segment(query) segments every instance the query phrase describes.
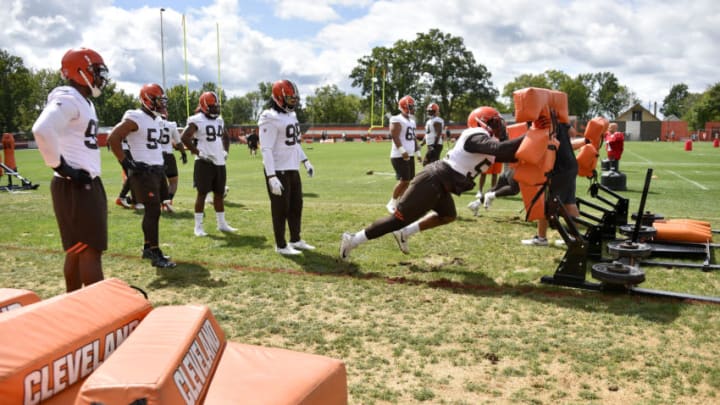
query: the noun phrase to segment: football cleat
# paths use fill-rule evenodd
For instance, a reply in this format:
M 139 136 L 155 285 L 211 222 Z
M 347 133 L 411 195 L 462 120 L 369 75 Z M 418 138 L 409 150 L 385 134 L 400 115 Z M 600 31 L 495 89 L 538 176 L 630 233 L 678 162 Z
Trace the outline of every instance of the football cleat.
M 141 203 L 137 203 L 134 205 L 134 209 L 140 211 L 140 210 L 144 210 L 144 204 Z
M 297 250 L 290 245 L 286 245 L 286 247 L 282 248 L 280 248 L 276 247 L 275 250 L 276 252 L 281 254 L 282 255 L 299 255 L 303 253 L 299 250 Z
M 347 232 L 342 235 L 341 239 L 340 250 L 340 259 L 347 261 L 349 258 L 349 253 L 353 248 L 352 243 L 353 235 Z
M 128 197 L 118 197 L 115 202 L 116 202 L 116 205 L 120 206 L 127 209 L 132 209 L 133 207 L 131 203 L 130 202 Z
M 172 200 L 166 200 L 162 202 L 162 209 L 163 211 L 171 213 L 175 213 L 176 212 L 175 209 L 172 204 Z
M 145 251 L 148 251 L 147 255 L 151 262 L 152 266 L 160 268 L 172 268 L 176 267 L 176 263 L 169 260 L 167 256 L 165 256 L 159 248 L 153 248 L 149 249 L 144 249 L 143 254 L 144 259 L 146 254 Z
M 152 259 L 154 256 L 151 248 L 144 248 L 142 252 L 142 258 L 145 259 Z M 168 260 L 170 259 L 170 256 L 162 254 L 163 257 L 164 258 Z M 160 251 L 161 255 L 162 253 L 162 251 Z
M 225 224 L 221 224 L 217 226 L 217 230 L 223 232 L 236 232 L 237 230 L 237 229 L 230 226 L 226 223 Z
M 496 197 L 495 193 L 491 191 L 487 193 L 486 193 L 484 197 L 484 201 L 483 204 L 485 209 L 488 210 L 490 207 L 493 201 Z
M 408 241 L 407 237 L 403 234 L 402 229 L 400 230 L 394 231 L 392 234 L 396 241 L 400 250 L 405 254 L 409 254 L 409 250 Z
M 481 205 L 482 205 L 482 201 L 478 199 L 476 199 L 469 203 L 467 207 L 471 210 L 474 216 L 478 216 L 478 212 Z
M 203 227 L 199 227 L 197 225 L 194 229 L 194 232 L 195 236 L 199 237 L 203 237 L 208 235 L 207 234 L 204 230 Z
M 294 242 L 290 242 L 289 245 L 295 249 L 300 250 L 315 250 L 315 246 L 310 245 L 303 240 L 299 240 L 301 241 Z

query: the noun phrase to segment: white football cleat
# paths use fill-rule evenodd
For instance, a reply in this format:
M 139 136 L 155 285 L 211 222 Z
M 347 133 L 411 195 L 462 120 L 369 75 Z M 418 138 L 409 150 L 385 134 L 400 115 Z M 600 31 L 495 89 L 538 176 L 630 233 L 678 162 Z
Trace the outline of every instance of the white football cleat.
M 340 258 L 345 261 L 349 260 L 349 252 L 353 249 L 352 242 L 353 235 L 349 233 L 345 232 L 341 237 L 340 252 Z
M 485 209 L 488 210 L 490 207 L 494 199 L 496 198 L 495 193 L 491 191 L 491 192 L 486 193 L 484 197 L 484 200 L 483 204 Z
M 467 206 L 472 212 L 474 216 L 478 216 L 478 212 L 481 205 L 482 205 L 482 201 L 480 199 L 476 199 L 469 203 Z
M 233 232 L 237 231 L 237 229 L 230 226 L 226 223 L 225 224 L 221 224 L 217 226 L 217 230 L 223 232 Z
M 403 230 L 397 230 L 392 233 L 397 243 L 400 250 L 405 254 L 409 254 L 409 251 L 408 240 L 402 231 Z
M 208 235 L 207 234 L 202 227 L 198 227 L 196 226 L 194 230 L 194 232 L 195 236 L 199 237 L 203 237 Z
M 303 240 L 299 240 L 301 241 L 294 242 L 290 242 L 289 245 L 293 248 L 299 250 L 315 250 L 314 246 L 310 245 Z
M 275 251 L 278 253 L 282 255 L 299 255 L 303 253 L 299 250 L 294 249 L 292 246 L 288 245 L 286 247 L 282 248 L 275 247 Z

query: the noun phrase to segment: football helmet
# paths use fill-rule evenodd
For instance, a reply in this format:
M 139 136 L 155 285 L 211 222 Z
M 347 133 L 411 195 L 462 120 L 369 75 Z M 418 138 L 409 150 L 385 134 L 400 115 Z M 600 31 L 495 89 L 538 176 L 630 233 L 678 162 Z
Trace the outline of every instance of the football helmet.
M 167 99 L 161 86 L 153 83 L 154 84 L 145 84 L 140 90 L 139 97 L 143 108 L 154 114 L 156 116 L 161 116 L 163 112 L 167 113 Z
M 61 61 L 61 75 L 63 79 L 68 80 L 80 85 L 87 86 L 91 91 L 92 97 L 99 97 L 102 90 L 108 81 L 108 70 L 101 56 L 93 50 L 86 48 L 73 48 L 66 52 Z
M 499 112 L 495 108 L 487 106 L 483 106 L 477 108 L 470 113 L 468 117 L 467 124 L 468 127 L 473 128 L 479 127 L 487 130 L 493 136 L 502 140 L 505 136 L 505 123 Z
M 220 113 L 219 98 L 215 92 L 208 91 L 201 94 L 199 99 L 198 110 L 202 112 L 207 116 L 213 119 L 218 117 Z
M 438 104 L 434 103 L 430 103 L 427 107 L 426 113 L 431 116 L 436 116 L 439 112 L 439 108 Z
M 297 105 L 299 100 L 299 93 L 295 84 L 289 80 L 279 80 L 272 85 L 272 99 L 277 106 L 287 112 L 293 111 Z
M 398 105 L 400 110 L 403 114 L 408 115 L 413 114 L 415 111 L 415 101 L 411 96 L 407 95 L 406 95 L 399 100 Z

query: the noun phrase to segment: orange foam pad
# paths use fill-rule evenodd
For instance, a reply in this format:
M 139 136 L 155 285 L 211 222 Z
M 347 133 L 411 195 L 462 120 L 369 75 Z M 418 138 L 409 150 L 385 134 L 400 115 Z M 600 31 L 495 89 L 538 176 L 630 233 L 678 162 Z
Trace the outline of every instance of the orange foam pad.
M 554 90 L 550 90 L 550 105 L 556 112 L 558 121 L 562 123 L 570 124 L 568 103 L 568 98 L 567 94 L 561 91 Z
M 546 89 L 531 87 L 513 91 L 513 99 L 515 107 L 515 116 L 516 122 L 526 122 L 535 120 L 547 110 L 550 99 L 550 91 Z
M 702 226 L 689 223 L 672 223 L 674 222 L 660 223 L 656 221 L 652 224 L 656 231 L 655 240 L 671 241 L 701 243 L 705 243 L 712 240 L 712 231 Z
M 513 124 L 506 126 L 506 131 L 509 139 L 514 139 L 519 137 L 526 133 L 528 129 L 527 124 L 523 122 Z
M 514 180 L 520 184 L 531 185 L 540 185 L 545 183 L 546 179 L 546 175 L 539 166 L 535 165 L 525 162 L 520 162 L 515 166 L 515 171 L 513 175 Z
M 144 399 L 146 404 L 198 404 L 202 403 L 226 342 L 225 335 L 207 306 L 201 305 L 159 306 L 149 314 L 130 337 L 111 358 L 95 371 L 84 383 L 77 398 L 76 405 L 97 403 L 110 404 L 129 404 L 139 399 Z
M 530 212 L 527 216 L 527 221 L 534 221 L 545 217 L 544 210 L 545 210 L 544 203 L 544 193 L 539 196 L 539 197 L 531 207 L 532 201 L 542 186 L 529 185 L 521 183 L 519 183 L 520 189 L 526 212 Z
M 577 162 L 578 166 L 578 176 L 583 177 L 593 177 L 593 172 L 596 168 L 599 154 L 596 148 L 590 143 L 585 145 L 581 147 L 576 157 Z
M 270 348 L 229 342 L 224 351 L 207 395 L 205 404 L 321 404 L 326 405 L 347 404 L 347 377 L 344 363 L 340 360 L 322 356 L 275 348 Z
M 514 156 L 519 160 L 535 165 L 539 165 L 541 162 L 547 149 L 549 141 L 549 130 L 545 129 L 538 129 L 530 128 L 521 143 Z
M 609 121 L 603 117 L 595 117 L 588 122 L 584 135 L 585 138 L 589 139 L 596 150 L 600 148 L 602 138 L 607 130 L 609 125 Z
M 23 289 L 5 288 L 0 288 L 0 313 L 6 312 L 11 310 L 20 308 L 40 301 L 40 297 L 32 291 Z
M 691 219 L 667 219 L 665 220 L 656 220 L 655 223 L 687 223 L 696 225 L 700 226 L 709 230 L 711 229 L 711 223 L 707 221 Z
M 90 373 L 101 365 L 128 336 L 152 308 L 150 303 L 135 290 L 119 279 L 108 279 L 76 291 L 56 296 L 9 312 L 0 317 L 0 397 L 5 403 L 32 404 L 47 401 L 53 403 L 73 403 L 71 394 Z M 62 397 L 64 402 L 56 402 Z

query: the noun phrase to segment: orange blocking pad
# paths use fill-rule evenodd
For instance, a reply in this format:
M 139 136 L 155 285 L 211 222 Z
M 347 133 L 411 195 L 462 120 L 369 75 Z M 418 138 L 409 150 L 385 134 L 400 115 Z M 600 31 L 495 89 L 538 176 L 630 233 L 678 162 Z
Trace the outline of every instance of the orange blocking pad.
M 0 317 L 0 396 L 4 403 L 31 404 L 42 402 L 58 403 L 60 397 L 65 399 L 63 403 L 72 402 L 71 392 L 104 361 L 108 358 L 129 335 L 152 308 L 150 303 L 134 289 L 119 279 L 108 279 L 70 293 L 60 295 L 6 313 Z
M 201 404 L 218 363 L 226 342 L 224 334 L 207 306 L 195 305 L 160 307 L 152 311 L 113 356 L 93 373 L 83 384 L 76 404 L 130 404 L 137 400 L 145 400 L 144 404 Z M 239 380 L 243 375 L 235 375 Z
M 326 405 L 347 404 L 347 377 L 344 363 L 340 360 L 327 357 L 275 348 L 270 348 L 229 342 L 222 356 L 206 398 L 205 405 L 228 404 L 288 404 L 321 404 Z
M 0 288 L 0 313 L 6 312 L 11 310 L 20 308 L 40 301 L 40 297 L 32 291 L 23 289 L 4 288 Z

